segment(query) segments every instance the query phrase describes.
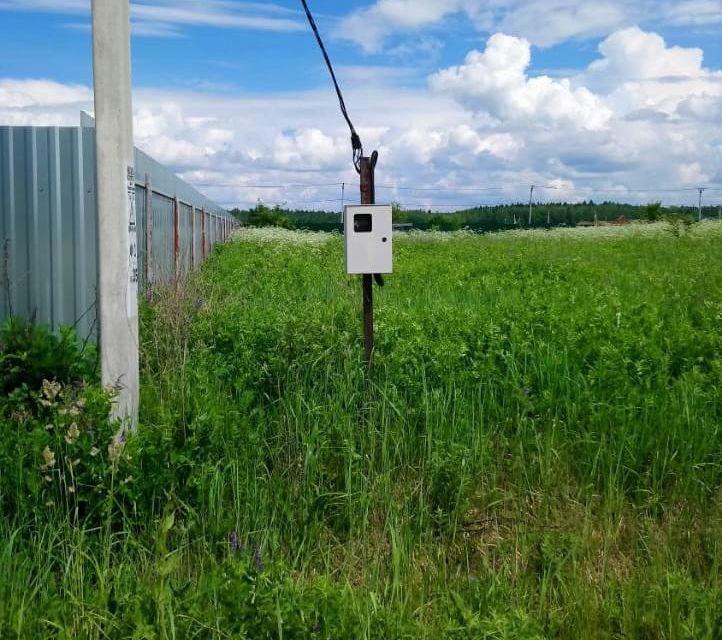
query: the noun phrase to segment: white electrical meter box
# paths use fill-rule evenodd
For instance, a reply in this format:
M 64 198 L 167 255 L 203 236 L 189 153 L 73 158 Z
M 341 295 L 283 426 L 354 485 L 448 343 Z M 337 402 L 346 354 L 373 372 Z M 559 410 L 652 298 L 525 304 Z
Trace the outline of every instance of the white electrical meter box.
M 344 218 L 346 270 L 348 274 L 381 274 L 392 273 L 392 233 L 393 229 L 391 205 L 355 205 L 344 207 Z

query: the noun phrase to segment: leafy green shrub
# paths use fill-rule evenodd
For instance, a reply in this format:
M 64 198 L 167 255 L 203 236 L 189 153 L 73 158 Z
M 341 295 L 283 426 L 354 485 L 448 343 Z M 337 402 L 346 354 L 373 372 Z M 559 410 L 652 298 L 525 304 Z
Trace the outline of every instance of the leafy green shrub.
M 98 371 L 96 350 L 93 344 L 79 342 L 74 330 L 70 328 L 62 328 L 57 337 L 47 327 L 36 325 L 18 318 L 9 318 L 0 328 L 0 396 L 5 396 L 17 389 L 23 387 L 30 390 L 39 390 L 44 379 L 68 383 L 80 380 L 96 381 Z
M 647 221 L 651 222 L 655 222 L 661 219 L 662 215 L 662 203 L 658 201 L 654 202 L 651 202 L 646 205 L 644 209 L 644 216 Z
M 294 223 L 289 217 L 281 215 L 281 210 L 279 204 L 272 208 L 268 207 L 259 201 L 254 210 L 251 211 L 248 217 L 248 226 L 260 227 L 275 226 L 288 229 L 292 229 L 295 227 Z
M 125 470 L 125 436 L 119 433 L 119 425 L 109 418 L 113 392 L 102 388 L 95 380 L 95 349 L 79 345 L 72 330 L 66 328 L 56 337 L 46 328 L 11 319 L 2 328 L 2 367 L 0 377 L 3 393 L 0 397 L 0 503 L 0 511 L 10 520 L 24 515 L 44 519 L 58 510 L 74 522 L 97 519 L 115 484 L 122 486 L 130 481 L 128 475 L 121 475 Z
M 677 212 L 671 212 L 664 216 L 664 220 L 669 225 L 668 229 L 671 234 L 676 237 L 680 237 L 683 232 L 688 232 L 695 222 L 691 216 Z

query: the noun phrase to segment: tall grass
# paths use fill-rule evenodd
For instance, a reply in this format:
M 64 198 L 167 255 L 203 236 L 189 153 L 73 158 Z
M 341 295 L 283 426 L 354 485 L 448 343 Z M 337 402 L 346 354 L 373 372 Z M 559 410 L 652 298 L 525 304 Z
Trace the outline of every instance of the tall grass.
M 370 371 L 361 362 L 360 283 L 342 274 L 342 239 L 334 235 L 247 230 L 216 252 L 202 272 L 184 287 L 171 288 L 144 310 L 142 412 L 139 434 L 128 443 L 134 460 L 134 481 L 108 525 L 92 531 L 53 521 L 27 535 L 19 525 L 0 529 L 0 635 L 9 637 L 290 638 L 716 638 L 721 636 L 722 444 L 722 228 L 709 223 L 676 238 L 662 226 L 477 236 L 473 234 L 410 234 L 395 238 L 395 272 L 376 294 L 376 354 Z

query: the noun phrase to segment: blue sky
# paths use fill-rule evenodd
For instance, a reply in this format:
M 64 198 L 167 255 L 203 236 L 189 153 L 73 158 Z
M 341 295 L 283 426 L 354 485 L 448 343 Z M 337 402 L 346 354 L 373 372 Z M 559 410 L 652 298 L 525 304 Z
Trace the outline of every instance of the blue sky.
M 722 180 L 722 141 L 714 123 L 722 110 L 722 2 L 718 0 L 639 0 L 631 5 L 620 0 L 350 0 L 310 0 L 348 95 L 349 109 L 368 142 L 383 151 L 387 183 L 439 187 L 441 200 L 469 200 L 457 190 L 473 185 L 499 186 L 498 200 L 521 198 L 523 184 L 550 183 L 566 198 L 645 199 L 663 184 L 679 186 L 681 202 L 696 184 L 717 187 Z M 247 204 L 259 197 L 290 201 L 283 188 L 271 193 L 252 190 L 243 184 L 299 182 L 295 166 L 302 157 L 314 174 L 303 182 L 350 181 L 344 126 L 330 92 L 326 71 L 297 1 L 239 2 L 228 0 L 139 0 L 134 4 L 133 73 L 137 142 L 225 204 Z M 5 123 L 72 124 L 79 108 L 93 109 L 89 0 L 0 0 L 0 117 Z M 309 201 L 334 194 L 310 187 L 304 196 Z
M 273 4 L 279 11 L 243 11 L 243 2 L 236 2 L 242 15 L 262 15 L 296 22 L 299 30 L 272 30 L 229 28 L 158 21 L 166 33 L 145 35 L 148 24 L 137 25 L 133 46 L 134 82 L 136 86 L 157 86 L 160 78 L 167 87 L 212 86 L 246 92 L 282 91 L 312 88 L 327 81 L 327 77 L 298 1 L 280 0 Z M 89 11 L 81 9 L 52 12 L 23 10 L 31 1 L 11 3 L 12 8 L 0 6 L 0 37 L 6 54 L 0 62 L 0 75 L 13 78 L 46 77 L 62 82 L 90 84 L 92 80 L 90 22 Z M 452 16 L 418 31 L 401 31 L 390 36 L 384 51 L 370 53 L 339 37 L 343 19 L 355 10 L 372 4 L 361 0 L 335 1 L 311 0 L 311 5 L 326 36 L 336 64 L 405 67 L 410 73 L 405 82 L 425 82 L 425 73 L 459 62 L 469 49 L 482 47 L 490 33 L 476 28 L 465 15 Z M 602 37 L 567 40 L 551 46 L 535 47 L 530 72 L 555 73 L 572 69 L 581 70 L 598 56 L 597 47 Z M 722 69 L 722 32 L 720 25 L 676 26 L 661 24 L 653 14 L 637 24 L 651 27 L 671 45 L 703 48 L 707 66 Z M 433 51 L 418 51 L 422 40 L 434 41 Z M 405 46 L 409 51 L 394 51 Z M 51 3 L 41 2 L 41 9 Z M 63 0 L 56 3 L 62 10 Z

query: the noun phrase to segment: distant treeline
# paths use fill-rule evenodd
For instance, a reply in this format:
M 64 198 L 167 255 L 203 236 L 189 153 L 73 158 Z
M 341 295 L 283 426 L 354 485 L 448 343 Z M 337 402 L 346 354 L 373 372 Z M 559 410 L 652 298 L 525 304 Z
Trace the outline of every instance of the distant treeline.
M 578 203 L 541 203 L 533 206 L 530 226 L 528 203 L 476 207 L 450 213 L 436 212 L 429 210 L 409 210 L 394 206 L 394 222 L 410 224 L 414 229 L 451 231 L 466 228 L 479 231 L 499 231 L 522 227 L 575 226 L 581 223 L 600 223 L 611 222 L 624 218 L 628 220 L 657 220 L 669 215 L 681 215 L 696 219 L 698 215 L 697 207 L 663 207 L 659 202 L 646 205 L 635 205 L 610 202 L 597 203 L 590 201 Z M 255 208 L 246 210 L 234 209 L 230 212 L 247 226 L 278 226 L 289 228 L 325 231 L 343 231 L 340 212 L 292 210 L 268 206 L 259 202 Z M 717 217 L 719 210 L 715 207 L 704 207 L 703 217 Z

